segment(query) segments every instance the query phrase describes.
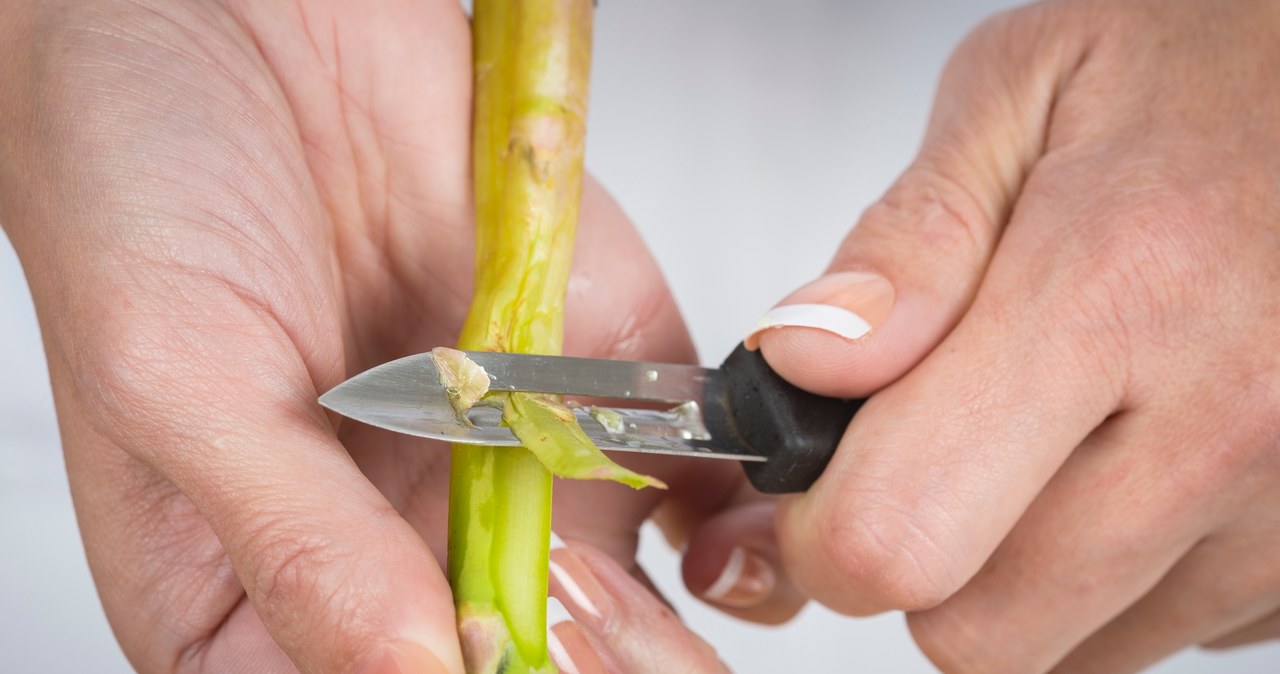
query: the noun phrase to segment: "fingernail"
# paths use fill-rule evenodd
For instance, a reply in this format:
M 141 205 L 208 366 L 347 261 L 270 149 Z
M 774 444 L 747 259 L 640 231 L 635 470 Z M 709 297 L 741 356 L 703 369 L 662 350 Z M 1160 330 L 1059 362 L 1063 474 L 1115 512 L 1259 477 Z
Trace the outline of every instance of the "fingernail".
M 731 552 L 719 576 L 710 587 L 702 593 L 703 599 L 726 606 L 737 608 L 747 608 L 757 605 L 769 597 L 773 592 L 777 578 L 776 573 L 770 563 L 762 557 L 742 547 L 735 547 Z
M 749 350 L 756 348 L 760 334 L 766 330 L 785 327 L 805 327 L 823 330 L 851 340 L 858 339 L 868 334 L 888 317 L 894 304 L 895 294 L 892 284 L 882 276 L 867 272 L 837 272 L 823 277 L 795 291 L 762 317 L 744 341 Z
M 571 615 L 562 603 L 552 596 L 548 601 L 547 619 L 548 631 L 548 653 L 562 674 L 605 674 L 608 670 L 586 636 L 573 620 Z
M 722 671 L 709 663 L 716 661 L 713 648 L 686 628 L 671 608 L 657 597 L 628 571 L 609 555 L 597 549 L 585 545 L 575 547 L 573 552 L 611 598 L 614 614 L 605 616 L 610 620 L 606 628 L 597 630 L 574 614 L 592 643 L 604 642 L 599 652 L 611 667 L 610 671 L 648 672 L 697 671 Z
M 615 611 L 612 599 L 588 567 L 559 537 L 552 533 L 549 568 L 550 592 L 556 598 L 565 603 L 574 618 L 585 623 L 591 630 L 602 631 Z
M 355 670 L 359 674 L 447 674 L 445 667 L 426 647 L 412 641 L 397 641 L 388 645 Z

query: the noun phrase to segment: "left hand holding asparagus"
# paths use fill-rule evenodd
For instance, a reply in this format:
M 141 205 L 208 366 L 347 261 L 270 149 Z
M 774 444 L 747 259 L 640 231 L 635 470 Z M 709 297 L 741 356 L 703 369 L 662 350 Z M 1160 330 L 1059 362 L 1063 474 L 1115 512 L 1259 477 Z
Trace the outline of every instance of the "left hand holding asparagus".
M 374 364 L 456 340 L 471 291 L 470 64 L 468 23 L 457 2 L 301 3 L 167 0 L 38 2 L 18 0 L 0 18 L 0 84 L 20 94 L 0 100 L 0 218 L 28 274 L 45 339 L 71 487 L 91 569 L 109 620 L 130 662 L 142 672 L 462 672 L 452 598 L 443 572 L 448 448 L 351 424 L 334 425 L 315 402 L 319 392 Z M 687 334 L 653 260 L 642 252 L 622 258 L 600 251 L 645 250 L 636 233 L 598 184 L 586 185 L 574 283 L 568 301 L 567 354 L 676 361 L 693 358 Z M 663 494 L 608 484 L 567 484 L 557 491 L 556 529 L 633 565 L 637 529 Z M 662 631 L 631 634 L 719 666 L 709 649 L 665 620 Z M 640 461 L 632 466 L 679 486 L 696 466 Z M 654 615 L 652 599 L 619 592 L 634 600 L 615 616 Z

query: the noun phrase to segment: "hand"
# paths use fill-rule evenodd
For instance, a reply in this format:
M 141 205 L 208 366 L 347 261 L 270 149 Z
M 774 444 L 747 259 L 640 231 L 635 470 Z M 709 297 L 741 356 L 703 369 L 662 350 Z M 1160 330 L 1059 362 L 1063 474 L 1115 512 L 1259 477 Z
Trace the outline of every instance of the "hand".
M 793 383 L 837 397 L 877 393 L 854 420 L 832 464 L 813 489 L 779 509 L 775 544 L 766 507 L 721 512 L 692 535 L 685 573 L 692 590 L 707 589 L 733 545 L 745 545 L 760 560 L 783 558 L 790 582 L 828 606 L 854 616 L 902 608 L 921 649 L 945 672 L 1133 672 L 1189 645 L 1227 646 L 1280 636 L 1280 295 L 1280 54 L 1280 4 L 1246 0 L 1085 0 L 1041 4 L 999 16 L 962 44 L 946 71 L 921 155 L 848 237 L 825 276 L 782 302 L 833 306 L 862 315 L 871 333 L 845 325 L 845 337 L 801 325 L 812 317 L 757 335 L 769 363 Z M 796 610 L 794 595 L 755 593 L 748 610 L 768 618 Z
M 27 271 L 44 332 L 71 485 L 90 565 L 112 627 L 131 662 L 141 671 L 462 671 L 449 590 L 442 571 L 449 452 L 438 445 L 327 418 L 315 402 L 318 393 L 377 363 L 455 340 L 471 293 L 470 64 L 468 23 L 457 2 L 305 3 L 150 1 L 20 2 L 7 9 L 0 28 L 0 80 L 11 94 L 0 108 L 0 216 Z M 606 251 L 644 249 L 617 206 L 593 183 L 586 191 L 567 330 L 570 354 L 679 361 L 694 356 L 680 318 L 652 260 L 642 253 L 620 259 Z M 635 530 L 663 495 L 606 484 L 563 484 L 557 489 L 556 530 L 600 547 L 634 572 Z M 711 649 L 668 623 L 661 632 L 613 624 L 608 647 L 624 654 L 626 639 L 651 639 L 688 655 L 696 671 L 720 671 Z M 635 466 L 677 484 L 689 464 L 652 462 Z

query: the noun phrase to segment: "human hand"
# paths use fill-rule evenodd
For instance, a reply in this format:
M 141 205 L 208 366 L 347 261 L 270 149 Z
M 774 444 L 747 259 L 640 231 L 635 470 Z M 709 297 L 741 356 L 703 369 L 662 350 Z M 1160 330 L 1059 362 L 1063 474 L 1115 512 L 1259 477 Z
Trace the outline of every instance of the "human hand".
M 0 79 L 9 95 L 0 107 L 0 217 L 26 269 L 42 324 L 74 500 L 89 560 L 108 618 L 130 661 L 141 671 L 278 672 L 395 671 L 462 672 L 450 594 L 442 570 L 449 451 L 440 445 L 329 419 L 314 402 L 319 393 L 370 365 L 456 340 L 471 291 L 470 62 L 468 23 L 457 2 L 291 3 L 148 1 L 13 2 L 0 22 Z M 644 248 L 615 204 L 593 183 L 586 190 L 567 324 L 567 353 L 608 357 L 689 360 L 693 352 L 677 311 L 650 257 L 605 255 L 604 250 Z M 663 495 L 610 485 L 562 483 L 556 495 L 556 530 L 599 547 L 634 570 L 636 528 Z M 614 621 L 608 647 L 625 653 L 625 639 L 651 638 L 689 656 L 704 671 L 719 671 L 711 650 L 680 629 L 651 634 Z M 690 463 L 631 464 L 675 484 Z
M 1040 4 L 1003 15 L 976 31 L 958 50 L 945 74 L 921 155 L 882 200 L 864 215 L 823 278 L 788 297 L 782 304 L 826 304 L 858 312 L 874 326 L 856 341 L 804 327 L 777 328 L 757 335 L 768 362 L 791 381 L 817 392 L 842 396 L 877 393 L 855 418 L 831 466 L 811 491 L 781 506 L 775 544 L 767 505 L 723 511 L 691 535 L 685 578 L 696 592 L 708 588 L 736 544 L 764 559 L 782 558 L 791 583 L 839 612 L 860 615 L 901 608 L 922 650 L 945 672 L 1133 672 L 1189 645 L 1230 646 L 1280 636 L 1280 372 L 1280 89 L 1280 4 L 1257 1 L 1082 0 Z M 800 599 L 763 590 L 733 609 L 769 619 L 795 611 Z

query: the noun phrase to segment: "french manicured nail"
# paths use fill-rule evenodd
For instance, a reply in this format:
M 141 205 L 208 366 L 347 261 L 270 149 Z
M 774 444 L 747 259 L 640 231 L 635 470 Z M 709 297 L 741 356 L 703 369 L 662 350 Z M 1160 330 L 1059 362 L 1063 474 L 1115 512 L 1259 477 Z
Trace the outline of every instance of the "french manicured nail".
M 758 605 L 772 594 L 777 581 L 776 573 L 771 564 L 764 558 L 742 547 L 735 547 L 730 553 L 720 574 L 710 587 L 702 593 L 703 599 L 726 606 L 737 608 L 748 608 Z
M 607 669 L 583 632 L 573 621 L 572 616 L 560 601 L 552 597 L 548 599 L 547 621 L 548 629 L 548 652 L 562 674 L 607 674 Z
M 608 622 L 603 629 L 595 628 L 574 613 L 576 619 L 591 640 L 603 642 L 600 652 L 611 666 L 611 671 L 634 672 L 652 672 L 693 671 L 702 672 L 725 671 L 709 645 L 686 628 L 668 605 L 655 596 L 632 575 L 606 553 L 588 546 L 574 548 L 575 554 L 612 599 L 612 614 L 607 616 Z
M 425 647 L 412 641 L 398 641 L 384 647 L 380 652 L 355 670 L 360 674 L 447 674 L 446 667 Z
M 760 334 L 770 329 L 788 327 L 807 327 L 826 331 L 851 340 L 859 339 L 869 333 L 889 316 L 894 304 L 895 292 L 891 283 L 880 275 L 867 272 L 837 272 L 823 277 L 795 291 L 762 317 L 744 341 L 748 348 L 753 349 L 757 347 Z
M 584 562 L 557 536 L 552 533 L 549 569 L 550 594 L 566 604 L 574 618 L 584 623 L 591 629 L 598 631 L 604 629 L 615 610 L 613 600 Z

